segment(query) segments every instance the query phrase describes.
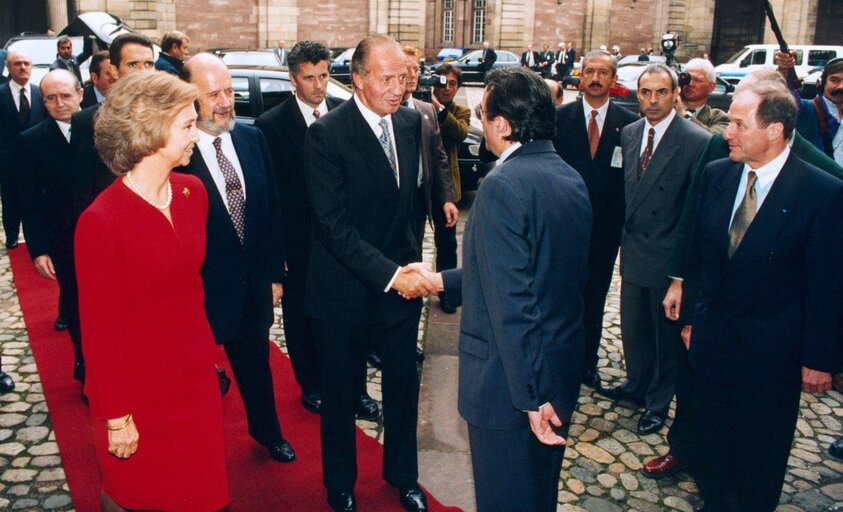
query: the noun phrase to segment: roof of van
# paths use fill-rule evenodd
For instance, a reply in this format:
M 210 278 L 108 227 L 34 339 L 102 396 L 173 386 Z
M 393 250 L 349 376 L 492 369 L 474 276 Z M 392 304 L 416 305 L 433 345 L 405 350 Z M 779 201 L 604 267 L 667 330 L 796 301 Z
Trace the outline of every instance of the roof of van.
M 795 44 L 791 45 L 788 45 L 789 49 L 805 49 L 830 50 L 834 50 L 843 51 L 843 46 L 837 45 L 806 45 Z M 768 48 L 773 48 L 778 49 L 780 45 L 776 44 L 751 44 L 744 47 L 745 48 L 753 49 Z

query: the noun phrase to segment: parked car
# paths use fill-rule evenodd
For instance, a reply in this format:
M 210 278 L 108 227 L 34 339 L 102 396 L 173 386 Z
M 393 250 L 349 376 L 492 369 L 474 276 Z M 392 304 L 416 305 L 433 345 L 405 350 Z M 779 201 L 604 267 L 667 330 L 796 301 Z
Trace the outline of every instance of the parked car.
M 736 85 L 741 78 L 751 72 L 761 68 L 775 69 L 774 57 L 779 48 L 777 44 L 755 44 L 746 46 L 731 57 L 724 63 L 715 67 L 716 72 L 729 82 Z M 843 46 L 803 45 L 791 45 L 789 49 L 796 52 L 796 74 L 802 80 L 816 67 L 823 67 L 825 63 L 834 58 L 843 57 Z
M 459 66 L 462 70 L 464 82 L 477 82 L 482 81 L 483 74 L 480 61 L 482 54 L 482 50 L 475 50 L 454 61 L 450 64 Z M 493 66 L 494 69 L 507 67 L 520 66 L 520 58 L 512 52 L 501 50 L 496 50 L 497 59 Z M 429 66 L 432 72 L 443 64 L 441 63 L 435 63 Z
M 639 77 L 650 62 L 642 62 L 623 66 L 618 69 L 618 79 L 615 86 L 610 91 L 611 99 L 617 104 L 635 113 L 641 113 L 637 93 L 637 85 Z M 715 89 L 708 97 L 708 104 L 712 107 L 728 111 L 731 104 L 735 86 L 718 76 L 716 77 L 717 85 Z
M 291 96 L 293 92 L 287 68 L 275 67 L 229 65 L 235 97 L 235 114 L 238 121 L 251 125 L 255 118 Z M 468 136 L 459 147 L 459 162 L 463 191 L 476 189 L 481 178 L 487 174 L 494 166 L 494 162 L 488 163 L 481 162 L 479 156 L 483 135 L 481 130 L 470 126 Z M 347 86 L 331 78 L 326 95 L 344 100 L 351 98 L 353 92 Z
M 38 35 L 24 35 L 11 37 L 3 48 L 9 52 L 21 52 L 27 55 L 32 63 L 30 82 L 34 85 L 38 85 L 42 79 L 49 71 L 51 64 L 56 60 L 57 50 L 57 40 L 56 36 Z M 81 52 L 83 47 L 83 37 L 72 37 L 71 40 L 73 44 L 74 54 Z M 79 67 L 83 80 L 87 80 L 89 76 L 89 59 L 81 63 Z M 9 76 L 8 69 L 4 69 L 3 74 Z
M 346 85 L 350 85 L 351 83 L 350 65 L 355 48 L 348 48 L 334 58 L 330 65 L 330 73 L 331 77 Z
M 436 56 L 436 60 L 440 62 L 449 62 L 454 61 L 460 58 L 465 52 L 465 50 L 461 48 L 442 48 Z
M 224 49 L 214 49 L 212 53 L 214 53 L 222 59 L 225 64 L 231 66 L 235 65 L 246 66 L 281 66 L 281 62 L 276 54 L 272 49 L 262 50 L 246 50 Z
M 562 79 L 563 87 L 569 87 L 579 88 L 581 80 L 581 74 L 582 58 L 573 64 L 574 65 L 566 74 Z

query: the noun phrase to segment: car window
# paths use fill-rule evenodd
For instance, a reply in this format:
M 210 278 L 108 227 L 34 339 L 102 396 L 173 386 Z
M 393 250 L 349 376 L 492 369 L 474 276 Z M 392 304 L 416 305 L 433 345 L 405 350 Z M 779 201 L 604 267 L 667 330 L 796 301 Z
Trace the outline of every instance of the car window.
M 228 65 L 266 66 L 278 66 L 279 62 L 274 52 L 231 52 L 223 55 L 222 60 Z
M 764 65 L 766 62 L 766 50 L 756 50 L 752 52 L 751 61 L 751 65 Z
M 813 67 L 821 67 L 825 66 L 827 62 L 837 56 L 835 50 L 810 50 L 808 54 L 808 60 L 807 65 Z
M 340 64 L 351 61 L 355 48 L 349 48 L 344 51 L 334 59 L 334 63 Z
M 507 53 L 498 53 L 498 58 L 497 60 L 505 62 L 513 62 L 518 60 L 513 54 Z
M 260 78 L 259 83 L 261 95 L 263 99 L 263 107 L 265 111 L 270 109 L 292 95 L 292 89 L 289 81 L 287 80 L 268 78 Z
M 235 102 L 235 115 L 239 117 L 256 117 L 252 112 L 249 87 L 249 80 L 245 77 L 232 77 L 232 86 L 234 90 Z

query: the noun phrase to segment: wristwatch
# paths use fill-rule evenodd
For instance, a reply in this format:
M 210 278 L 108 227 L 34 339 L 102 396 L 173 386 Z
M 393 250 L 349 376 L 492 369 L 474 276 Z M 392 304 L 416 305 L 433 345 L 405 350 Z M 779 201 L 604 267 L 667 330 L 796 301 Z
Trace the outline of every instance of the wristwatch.
M 438 109 L 438 112 L 442 112 L 447 108 L 443 105 L 440 105 Z

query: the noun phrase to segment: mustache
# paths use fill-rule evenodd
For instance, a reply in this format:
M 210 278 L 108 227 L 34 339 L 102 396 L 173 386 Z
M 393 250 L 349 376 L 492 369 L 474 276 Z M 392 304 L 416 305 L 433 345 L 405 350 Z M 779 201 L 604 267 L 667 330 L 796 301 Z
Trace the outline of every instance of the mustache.
M 833 96 L 843 96 L 843 89 L 837 89 L 833 91 L 830 91 L 830 95 Z
M 228 114 L 232 112 L 234 110 L 230 107 L 226 107 L 228 108 L 220 108 L 214 109 L 214 113 L 217 114 Z

